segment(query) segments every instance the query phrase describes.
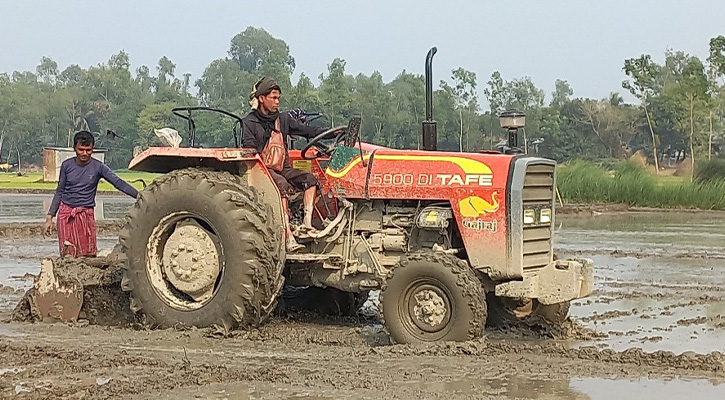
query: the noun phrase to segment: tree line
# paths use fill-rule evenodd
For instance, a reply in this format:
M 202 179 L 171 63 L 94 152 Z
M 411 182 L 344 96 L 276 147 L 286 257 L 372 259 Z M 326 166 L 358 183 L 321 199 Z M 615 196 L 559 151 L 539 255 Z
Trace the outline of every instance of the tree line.
M 185 123 L 169 112 L 175 106 L 201 105 L 222 108 L 245 116 L 249 109 L 248 98 L 252 86 L 260 76 L 273 76 L 283 89 L 282 108 L 324 113 L 318 123 L 328 126 L 344 125 L 354 115 L 362 116 L 362 139 L 395 148 L 419 148 L 421 144 L 421 123 L 425 117 L 424 76 L 403 71 L 387 83 L 379 72 L 354 75 L 346 73 L 346 60 L 335 58 L 315 83 L 303 72 L 295 83 L 291 82 L 296 62 L 284 40 L 272 36 L 263 29 L 249 27 L 231 39 L 227 56 L 212 61 L 195 82 L 189 74 L 179 74 L 173 61 L 164 56 L 153 69 L 144 65 L 131 72 L 129 54 L 121 50 L 106 62 L 85 68 L 73 64 L 60 71 L 56 62 L 43 56 L 35 71 L 0 72 L 0 161 L 40 163 L 44 146 L 68 146 L 72 133 L 83 128 L 98 133 L 99 146 L 109 149 L 106 160 L 113 167 L 126 167 L 135 149 L 159 143 L 152 129 L 170 126 L 184 133 Z M 614 89 L 608 97 L 600 99 L 576 98 L 567 80 L 557 80 L 547 103 L 545 93 L 527 77 L 505 80 L 497 70 L 483 83 L 475 72 L 460 68 L 454 69 L 448 79 L 441 80 L 434 94 L 435 119 L 438 123 L 439 150 L 478 151 L 494 148 L 506 135 L 499 127 L 498 115 L 509 108 L 526 112 L 528 122 L 524 132 L 528 151 L 561 161 L 577 158 L 596 159 L 622 159 L 641 149 L 656 164 L 666 167 L 673 157 L 696 155 L 691 160 L 723 156 L 725 143 L 722 132 L 725 119 L 725 35 L 711 39 L 709 56 L 705 61 L 681 51 L 668 50 L 661 66 L 646 54 L 623 61 L 623 87 Z M 232 144 L 232 122 L 215 115 L 200 115 L 197 124 L 197 143 L 206 146 L 227 146 Z M 617 91 L 626 90 L 639 100 L 639 104 L 627 104 Z M 107 129 L 118 134 L 114 141 L 106 137 Z M 479 98 L 479 84 L 483 84 L 483 99 Z

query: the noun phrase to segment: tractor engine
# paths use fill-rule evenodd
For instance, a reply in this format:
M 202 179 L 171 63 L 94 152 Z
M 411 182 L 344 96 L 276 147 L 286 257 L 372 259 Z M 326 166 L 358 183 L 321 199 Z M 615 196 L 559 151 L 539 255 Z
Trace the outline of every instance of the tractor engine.
M 380 253 L 381 258 L 387 257 L 396 262 L 403 253 L 417 251 L 425 248 L 443 250 L 451 248 L 451 233 L 449 229 L 452 216 L 451 208 L 444 205 L 427 205 L 423 202 L 413 201 L 380 201 L 359 202 L 359 215 L 355 222 L 355 230 L 361 237 L 366 238 L 372 249 Z
M 315 285 L 329 286 L 348 291 L 359 291 L 379 288 L 390 270 L 400 263 L 401 259 L 414 252 L 426 250 L 455 254 L 462 250 L 463 246 L 457 233 L 451 208 L 445 203 L 402 200 L 353 200 L 344 201 L 337 218 L 329 223 L 328 229 L 336 233 L 307 243 L 311 253 L 289 254 L 288 261 L 297 265 L 289 270 L 296 272 L 287 278 L 287 283 L 298 286 Z M 360 279 L 360 274 L 367 275 L 367 279 Z M 323 268 L 314 267 L 321 263 Z M 324 254 L 316 257 L 311 254 Z

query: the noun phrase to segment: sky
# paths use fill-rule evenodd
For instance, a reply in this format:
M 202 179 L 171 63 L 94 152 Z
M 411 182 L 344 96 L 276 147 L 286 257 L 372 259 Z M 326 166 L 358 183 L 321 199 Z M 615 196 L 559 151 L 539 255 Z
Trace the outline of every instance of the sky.
M 407 0 L 327 1 L 319 0 L 297 1 L 164 0 L 126 1 L 0 1 L 0 73 L 18 70 L 34 71 L 43 55 L 57 61 L 60 71 L 72 63 L 86 67 L 103 63 L 122 49 L 129 53 L 133 69 L 145 64 L 153 70 L 161 56 L 168 56 L 177 66 L 176 76 L 192 73 L 192 80 L 198 79 L 213 59 L 226 57 L 231 38 L 251 26 L 262 28 L 288 44 L 296 65 L 293 83 L 302 71 L 316 81 L 335 57 L 345 59 L 348 74 L 380 72 L 387 83 L 403 71 L 423 74 L 426 51 L 435 45 L 438 49 L 433 65 L 434 82 L 450 78 L 452 69 L 463 67 L 476 73 L 482 104 L 486 104 L 482 91 L 492 72 L 499 70 L 506 81 L 529 76 L 538 87 L 545 90 L 549 100 L 556 79 L 568 80 L 576 97 L 603 98 L 616 90 L 632 100 L 621 87 L 623 60 L 649 53 L 660 64 L 669 48 L 707 59 L 710 38 L 725 34 L 725 2 L 696 0 L 664 1 L 647 0 L 447 1 Z

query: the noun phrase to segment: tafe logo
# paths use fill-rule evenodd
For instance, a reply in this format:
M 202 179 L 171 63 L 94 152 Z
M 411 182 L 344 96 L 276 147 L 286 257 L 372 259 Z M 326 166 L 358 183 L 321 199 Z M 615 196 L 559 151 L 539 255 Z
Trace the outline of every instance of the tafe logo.
M 489 174 L 437 174 L 436 178 L 442 185 L 447 186 L 459 185 L 464 186 L 476 185 L 481 186 L 491 186 L 493 175 Z

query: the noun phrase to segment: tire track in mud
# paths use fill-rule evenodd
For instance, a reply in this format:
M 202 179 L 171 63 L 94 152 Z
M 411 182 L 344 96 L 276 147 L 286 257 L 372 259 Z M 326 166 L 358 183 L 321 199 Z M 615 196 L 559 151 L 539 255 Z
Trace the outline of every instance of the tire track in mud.
M 3 397 L 15 394 L 17 398 L 37 399 L 78 397 L 102 399 L 166 391 L 185 386 L 201 386 L 209 384 L 224 382 L 257 381 L 282 382 L 287 380 L 287 376 L 272 366 L 232 368 L 219 364 L 201 364 L 193 365 L 186 359 L 174 362 L 147 357 L 131 356 L 123 353 L 101 354 L 71 350 L 65 350 L 48 346 L 24 346 L 0 345 L 0 362 L 7 366 L 12 361 L 21 360 L 18 368 L 27 368 L 17 373 L 5 373 L 7 377 L 0 386 L 0 393 Z
M 624 292 L 606 291 L 602 289 L 595 289 L 590 298 L 579 300 L 581 305 L 589 305 L 597 303 L 602 304 L 609 304 L 616 301 L 624 299 L 633 299 L 644 298 L 656 300 L 681 300 L 687 296 L 680 292 L 671 292 L 661 293 L 663 292 L 650 293 L 639 291 Z M 700 295 L 686 302 L 678 301 L 680 302 L 664 305 L 663 309 L 667 310 L 673 308 L 677 308 L 719 302 L 725 302 L 725 296 Z M 691 287 L 690 290 L 699 290 L 695 287 Z
M 328 346 L 349 346 L 355 348 L 364 347 L 363 352 L 378 355 L 390 354 L 445 357 L 460 356 L 469 356 L 484 357 L 523 354 L 553 356 L 569 359 L 600 361 L 615 364 L 630 364 L 651 366 L 657 368 L 712 372 L 725 375 L 725 354 L 716 351 L 706 354 L 697 354 L 693 352 L 685 352 L 679 355 L 669 351 L 646 352 L 639 348 L 632 348 L 619 352 L 608 349 L 601 350 L 591 346 L 576 348 L 568 347 L 572 339 L 583 340 L 590 338 L 594 335 L 602 335 L 570 321 L 561 331 L 535 324 L 511 327 L 501 333 L 487 332 L 488 336 L 481 339 L 463 342 L 447 342 L 421 346 L 401 345 L 383 345 L 384 339 L 379 338 L 372 344 L 361 334 L 359 328 L 353 328 L 358 335 L 334 333 L 323 335 L 308 331 L 298 337 L 302 342 Z M 263 334 L 251 333 L 246 336 L 246 340 L 277 341 L 281 342 L 291 339 L 288 335 L 298 335 L 302 332 L 297 329 L 282 330 L 269 326 L 269 331 Z M 527 337 L 550 337 L 557 340 L 517 340 L 511 336 Z M 506 336 L 505 340 L 496 338 Z
M 596 332 L 570 320 L 560 328 L 549 326 L 540 319 L 533 318 L 529 321 L 525 320 L 515 326 L 510 325 L 501 329 L 487 331 L 487 336 L 481 339 L 462 342 L 446 342 L 420 346 L 406 345 L 390 345 L 382 330 L 375 334 L 358 327 L 347 328 L 347 332 L 321 332 L 316 329 L 314 324 L 291 326 L 283 322 L 274 322 L 257 330 L 243 334 L 245 340 L 266 342 L 273 341 L 281 343 L 292 341 L 301 344 L 314 344 L 326 346 L 343 346 L 355 349 L 362 348 L 363 354 L 374 354 L 381 355 L 390 354 L 445 357 L 467 356 L 484 357 L 522 354 L 552 356 L 568 359 L 586 360 L 616 364 L 632 364 L 640 366 L 644 365 L 664 369 L 675 369 L 716 373 L 725 377 L 725 353 L 715 351 L 706 354 L 699 354 L 689 351 L 678 355 L 670 351 L 647 352 L 639 348 L 632 348 L 622 351 L 617 351 L 589 346 L 571 348 L 572 341 L 580 341 L 603 336 L 601 332 Z M 697 323 L 694 319 L 682 322 Z M 357 349 L 355 354 L 362 354 Z
M 667 257 L 679 259 L 725 259 L 725 253 L 721 252 L 703 253 L 698 253 L 689 251 L 679 252 L 642 251 L 628 251 L 616 249 L 574 250 L 555 249 L 556 252 L 569 257 L 594 256 L 604 255 L 619 258 L 624 258 L 628 257 L 637 259 L 659 257 Z
M 610 280 L 601 282 L 602 285 L 613 288 L 639 288 L 644 287 L 656 289 L 677 290 L 693 290 L 701 292 L 725 292 L 725 287 L 719 286 L 710 286 L 698 285 L 698 286 L 679 284 L 663 284 L 650 282 L 646 283 L 634 282 L 627 282 Z
M 409 380 L 452 379 L 458 371 L 446 371 L 449 367 L 473 371 L 484 367 L 499 374 L 538 374 L 549 380 L 574 376 L 677 376 L 725 378 L 725 358 L 722 353 L 676 355 L 669 352 L 647 353 L 637 348 L 619 352 L 589 348 L 572 349 L 561 343 L 479 339 L 474 341 L 438 343 L 426 346 L 388 345 L 371 346 L 359 333 L 360 328 L 343 328 L 321 335 L 280 322 L 276 333 L 252 331 L 232 338 L 210 339 L 205 331 L 178 332 L 169 330 L 145 332 L 129 331 L 128 339 L 118 339 L 118 330 L 93 329 L 88 341 L 78 338 L 78 328 L 60 327 L 38 339 L 41 343 L 34 344 L 32 337 L 14 338 L 0 343 L 0 366 L 18 370 L 4 373 L 0 389 L 0 396 L 20 398 L 35 399 L 57 397 L 107 398 L 167 392 L 180 387 L 198 387 L 216 383 L 261 382 L 319 389 L 358 390 L 377 393 L 400 392 L 393 382 Z M 418 367 L 421 363 L 439 365 L 423 373 Z M 373 365 L 389 365 L 389 368 L 377 368 Z M 105 345 L 96 348 L 99 341 Z

